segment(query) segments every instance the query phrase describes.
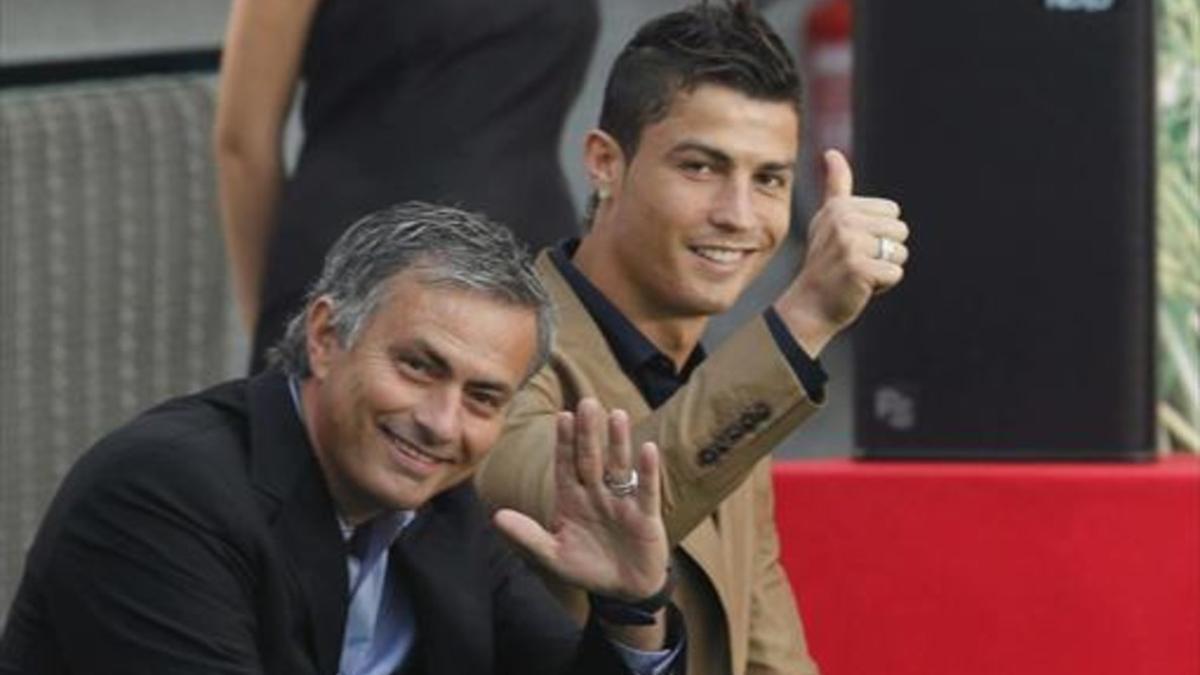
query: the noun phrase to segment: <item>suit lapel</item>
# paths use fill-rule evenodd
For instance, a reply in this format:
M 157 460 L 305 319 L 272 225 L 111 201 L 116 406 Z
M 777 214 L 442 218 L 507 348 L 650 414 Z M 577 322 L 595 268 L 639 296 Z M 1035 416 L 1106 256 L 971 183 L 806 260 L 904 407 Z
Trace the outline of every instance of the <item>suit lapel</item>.
M 305 431 L 292 402 L 286 378 L 273 372 L 252 379 L 249 386 L 249 404 L 251 427 L 251 474 L 264 505 L 275 512 L 272 522 L 272 532 L 284 552 L 308 613 L 307 636 L 321 672 L 337 672 L 347 607 L 348 583 L 344 544 L 336 518 L 334 507 Z
M 459 488 L 435 498 L 404 531 L 391 550 L 393 571 L 409 591 L 415 609 L 418 652 L 424 668 L 418 672 L 441 675 L 491 673 L 491 650 L 486 648 L 492 631 L 489 581 L 484 570 L 471 562 L 471 555 L 482 555 L 479 550 L 465 550 L 464 526 L 459 520 L 466 515 L 456 510 Z
M 559 331 L 557 339 L 560 351 L 571 355 L 570 366 L 579 370 L 572 380 L 590 385 L 593 390 L 577 392 L 563 402 L 565 406 L 573 409 L 580 399 L 586 396 L 594 396 L 608 405 L 618 405 L 626 410 L 634 420 L 648 415 L 651 411 L 640 392 L 624 372 L 595 321 L 555 266 L 547 251 L 542 251 L 536 262 L 538 274 L 548 291 L 559 315 Z
M 652 412 L 641 393 L 622 369 L 598 326 L 554 264 L 547 251 L 542 251 L 537 260 L 537 272 L 550 294 L 560 317 L 558 339 L 561 351 L 571 355 L 570 366 L 578 369 L 573 380 L 591 385 L 592 390 L 575 392 L 576 398 L 564 400 L 564 406 L 573 408 L 581 397 L 594 396 L 607 405 L 623 407 L 635 422 L 647 416 Z M 679 547 L 705 571 L 722 601 L 728 602 L 728 589 L 717 586 L 717 580 L 727 579 L 719 534 L 713 516 L 700 522 L 680 543 Z

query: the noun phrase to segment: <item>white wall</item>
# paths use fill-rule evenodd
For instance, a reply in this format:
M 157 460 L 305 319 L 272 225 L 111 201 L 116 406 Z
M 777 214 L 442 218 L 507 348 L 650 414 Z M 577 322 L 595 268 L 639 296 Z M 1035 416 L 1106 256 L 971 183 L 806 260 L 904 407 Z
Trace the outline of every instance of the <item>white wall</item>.
M 0 0 L 0 64 L 153 51 L 216 47 L 221 43 L 229 0 L 191 0 L 187 2 L 168 0 Z

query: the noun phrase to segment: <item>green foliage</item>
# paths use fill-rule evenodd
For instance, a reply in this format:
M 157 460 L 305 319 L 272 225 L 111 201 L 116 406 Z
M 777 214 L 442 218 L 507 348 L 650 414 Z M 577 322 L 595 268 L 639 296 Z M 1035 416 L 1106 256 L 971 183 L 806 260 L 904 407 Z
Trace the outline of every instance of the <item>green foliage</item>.
M 1157 40 L 1158 104 L 1157 127 L 1158 179 L 1157 196 L 1158 222 L 1158 412 L 1160 445 L 1165 448 L 1200 452 L 1200 2 L 1196 0 L 1157 0 Z

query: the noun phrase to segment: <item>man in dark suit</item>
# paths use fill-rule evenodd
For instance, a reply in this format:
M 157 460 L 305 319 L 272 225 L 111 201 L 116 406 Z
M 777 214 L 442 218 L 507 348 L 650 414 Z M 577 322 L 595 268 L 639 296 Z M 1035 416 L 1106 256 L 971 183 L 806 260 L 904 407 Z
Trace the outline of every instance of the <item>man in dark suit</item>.
M 510 233 L 468 213 L 411 203 L 374 214 L 354 225 L 330 252 L 322 276 L 276 351 L 276 368 L 251 380 L 235 381 L 158 406 L 97 443 L 69 473 L 41 526 L 0 644 L 0 673 L 553 673 L 666 672 L 681 652 L 679 614 L 668 605 L 667 540 L 659 513 L 658 458 L 653 443 L 631 450 L 627 414 L 605 411 L 592 399 L 558 418 L 557 520 L 549 531 L 514 511 L 499 511 L 493 521 L 545 566 L 593 592 L 593 618 L 581 633 L 492 529 L 468 479 L 501 432 L 510 399 L 547 357 L 553 331 L 546 294 Z

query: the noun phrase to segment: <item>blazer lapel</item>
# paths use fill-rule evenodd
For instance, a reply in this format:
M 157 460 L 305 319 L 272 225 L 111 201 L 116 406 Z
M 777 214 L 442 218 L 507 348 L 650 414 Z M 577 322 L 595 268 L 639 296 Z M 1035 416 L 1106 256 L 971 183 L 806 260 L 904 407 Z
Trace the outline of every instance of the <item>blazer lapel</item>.
M 537 273 L 547 289 L 559 315 L 557 341 L 561 352 L 571 354 L 570 365 L 579 370 L 573 381 L 589 384 L 593 390 L 577 392 L 575 397 L 564 402 L 567 407 L 573 408 L 584 396 L 594 396 L 604 402 L 617 402 L 635 420 L 648 415 L 651 411 L 639 390 L 625 374 L 611 350 L 600 329 L 568 283 L 555 266 L 547 251 L 542 251 L 536 262 Z
M 537 271 L 550 294 L 560 317 L 558 340 L 564 353 L 571 353 L 570 365 L 579 369 L 575 381 L 589 384 L 593 390 L 577 392 L 577 399 L 563 402 L 571 408 L 584 396 L 594 396 L 609 405 L 623 407 L 635 423 L 652 412 L 641 393 L 620 366 L 598 326 L 554 264 L 547 251 L 542 251 L 536 262 Z M 709 517 L 700 522 L 680 543 L 679 547 L 707 573 L 716 593 L 725 603 L 729 602 L 729 589 L 720 587 L 716 581 L 727 578 L 720 539 L 714 517 Z
M 471 562 L 472 556 L 483 555 L 479 550 L 464 550 L 463 524 L 456 521 L 465 516 L 453 510 L 459 488 L 434 499 L 403 532 L 391 550 L 393 570 L 412 598 L 416 619 L 416 651 L 424 667 L 420 672 L 439 675 L 488 673 L 492 671 L 491 650 L 486 648 L 492 630 L 490 600 L 491 591 L 486 571 Z
M 336 518 L 334 506 L 305 430 L 292 402 L 286 378 L 276 373 L 268 373 L 252 379 L 249 386 L 249 403 L 251 430 L 251 473 L 262 500 L 277 510 L 272 522 L 273 533 L 286 556 L 308 613 L 308 637 L 320 672 L 336 673 L 340 657 L 347 606 L 348 581 L 344 544 Z

